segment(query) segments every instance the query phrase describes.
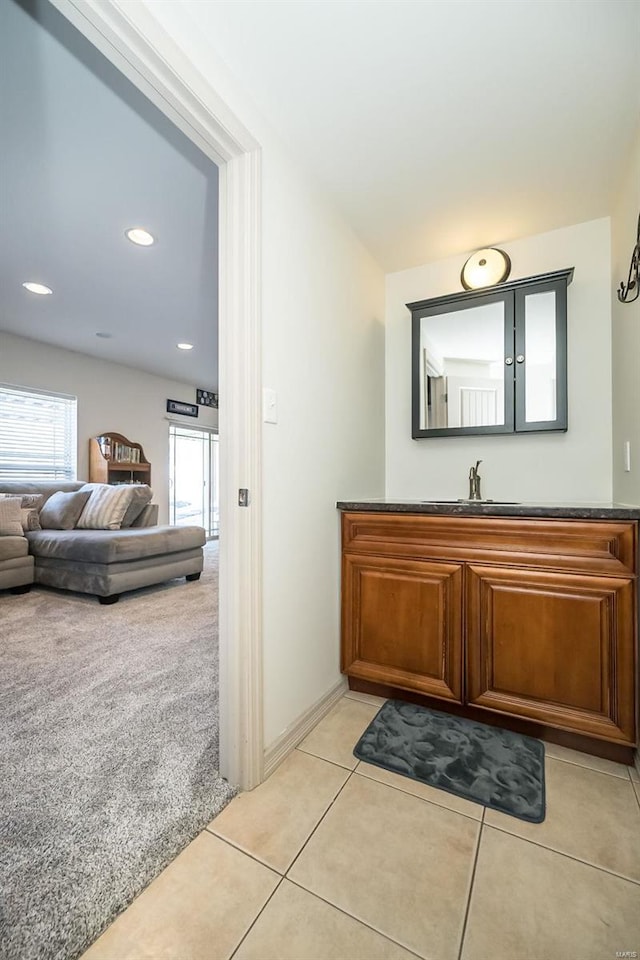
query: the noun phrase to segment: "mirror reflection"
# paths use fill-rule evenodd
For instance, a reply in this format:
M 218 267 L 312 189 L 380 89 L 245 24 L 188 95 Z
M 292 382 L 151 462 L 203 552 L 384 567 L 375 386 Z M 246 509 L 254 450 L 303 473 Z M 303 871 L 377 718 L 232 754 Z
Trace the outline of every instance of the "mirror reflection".
M 504 424 L 504 302 L 496 302 L 486 305 L 420 318 L 420 394 L 421 400 L 420 429 L 456 427 L 469 427 Z M 538 322 L 532 322 L 536 308 L 533 304 L 531 330 L 540 329 Z
M 526 422 L 530 423 L 554 421 L 556 417 L 557 396 L 556 369 L 556 296 L 554 291 L 549 291 L 525 296 L 525 349 L 526 367 L 525 396 Z

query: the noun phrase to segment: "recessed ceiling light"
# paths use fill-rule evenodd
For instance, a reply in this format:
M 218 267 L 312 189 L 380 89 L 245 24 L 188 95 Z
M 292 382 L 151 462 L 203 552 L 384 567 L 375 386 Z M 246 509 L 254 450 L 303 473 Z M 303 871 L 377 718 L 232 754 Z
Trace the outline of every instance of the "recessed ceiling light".
M 37 282 L 27 281 L 28 282 L 23 282 L 22 286 L 30 292 L 39 295 L 50 295 L 53 293 L 52 289 L 44 285 Z
M 113 337 L 113 334 L 112 334 L 108 332 L 96 332 L 96 337 L 104 339 L 109 339 Z
M 125 231 L 125 234 L 128 239 L 135 244 L 143 246 L 149 246 L 154 244 L 155 238 L 146 229 L 139 227 L 131 228 Z
M 178 349 L 187 351 L 193 349 L 193 344 L 186 342 L 182 342 L 177 344 Z

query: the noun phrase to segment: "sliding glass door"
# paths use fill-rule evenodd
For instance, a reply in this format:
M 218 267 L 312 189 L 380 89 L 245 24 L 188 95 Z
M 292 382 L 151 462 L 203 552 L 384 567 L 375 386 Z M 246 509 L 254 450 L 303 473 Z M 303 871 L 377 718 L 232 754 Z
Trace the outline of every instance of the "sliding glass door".
M 170 523 L 174 525 L 185 525 L 194 524 L 204 527 L 208 538 L 216 538 L 219 532 L 218 485 L 218 434 L 210 429 L 194 428 L 171 423 L 170 431 Z

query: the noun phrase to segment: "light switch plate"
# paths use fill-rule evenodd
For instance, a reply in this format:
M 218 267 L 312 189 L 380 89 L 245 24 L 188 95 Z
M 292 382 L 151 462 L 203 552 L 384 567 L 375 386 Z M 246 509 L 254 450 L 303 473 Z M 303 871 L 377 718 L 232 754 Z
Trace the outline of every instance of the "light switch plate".
M 275 424 L 278 422 L 277 407 L 277 396 L 275 390 L 267 388 L 263 388 L 263 422 Z

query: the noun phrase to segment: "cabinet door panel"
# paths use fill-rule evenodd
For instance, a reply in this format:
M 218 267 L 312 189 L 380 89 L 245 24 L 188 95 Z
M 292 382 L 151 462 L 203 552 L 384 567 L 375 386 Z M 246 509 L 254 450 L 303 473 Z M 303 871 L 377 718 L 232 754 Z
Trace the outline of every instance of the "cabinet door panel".
M 455 564 L 345 554 L 343 564 L 343 672 L 367 680 L 391 684 L 458 702 L 462 702 L 462 566 Z
M 467 675 L 468 701 L 475 705 L 622 742 L 635 742 L 634 694 L 635 650 L 633 622 L 635 580 L 623 578 L 598 577 L 474 566 L 468 568 Z

